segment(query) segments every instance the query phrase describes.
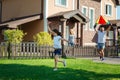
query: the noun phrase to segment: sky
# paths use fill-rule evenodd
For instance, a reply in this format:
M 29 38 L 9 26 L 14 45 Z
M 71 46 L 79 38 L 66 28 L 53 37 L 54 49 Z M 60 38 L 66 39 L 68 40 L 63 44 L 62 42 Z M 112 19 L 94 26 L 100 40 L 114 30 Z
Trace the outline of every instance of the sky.
M 120 6 L 117 6 L 117 19 L 120 19 Z

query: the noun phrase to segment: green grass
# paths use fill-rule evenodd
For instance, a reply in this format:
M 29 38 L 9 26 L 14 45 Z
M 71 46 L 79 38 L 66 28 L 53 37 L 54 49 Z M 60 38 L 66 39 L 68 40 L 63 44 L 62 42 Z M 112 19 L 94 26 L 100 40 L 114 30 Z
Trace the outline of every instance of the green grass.
M 97 63 L 90 61 L 92 60 L 80 59 L 67 59 L 67 66 L 65 67 L 63 67 L 63 64 L 59 63 L 58 66 L 59 67 L 58 71 L 53 71 L 54 61 L 53 59 L 39 59 L 37 60 L 0 60 L 0 80 L 120 80 L 120 65 L 116 65 L 101 63 Z

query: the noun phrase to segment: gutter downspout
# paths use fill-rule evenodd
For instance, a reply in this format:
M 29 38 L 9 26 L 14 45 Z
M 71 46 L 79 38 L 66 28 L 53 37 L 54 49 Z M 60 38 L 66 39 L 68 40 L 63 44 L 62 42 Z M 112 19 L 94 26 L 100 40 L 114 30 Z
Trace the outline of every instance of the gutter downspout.
M 47 32 L 48 32 L 47 22 L 48 12 L 48 0 L 42 0 L 44 1 L 43 4 L 44 5 L 43 8 L 43 17 L 44 27 L 44 31 Z

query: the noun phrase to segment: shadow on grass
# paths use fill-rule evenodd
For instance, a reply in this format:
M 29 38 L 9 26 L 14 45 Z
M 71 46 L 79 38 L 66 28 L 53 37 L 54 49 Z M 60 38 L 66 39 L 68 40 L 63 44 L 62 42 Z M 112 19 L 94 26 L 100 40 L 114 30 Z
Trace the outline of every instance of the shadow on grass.
M 118 78 L 116 79 L 120 78 L 120 75 L 118 74 L 114 74 L 96 73 L 91 71 L 81 70 L 76 70 L 68 68 L 61 68 L 57 71 L 53 71 L 53 68 L 52 67 L 42 66 L 35 66 L 25 65 L 21 64 L 23 65 L 17 64 L 0 64 L 0 80 L 110 80 L 112 78 Z

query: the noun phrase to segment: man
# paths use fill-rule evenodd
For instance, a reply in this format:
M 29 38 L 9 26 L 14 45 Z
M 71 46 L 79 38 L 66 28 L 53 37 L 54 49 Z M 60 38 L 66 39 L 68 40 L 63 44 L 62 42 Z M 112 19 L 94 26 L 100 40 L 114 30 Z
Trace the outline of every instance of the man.
M 111 27 L 109 26 L 106 30 L 105 32 L 104 26 L 103 28 L 100 24 L 98 24 L 95 29 L 96 33 L 97 31 L 98 36 L 98 40 L 97 41 L 98 45 L 97 45 L 99 56 L 100 54 L 100 60 L 103 61 L 104 59 L 104 51 L 106 39 L 106 32 L 110 30 Z

